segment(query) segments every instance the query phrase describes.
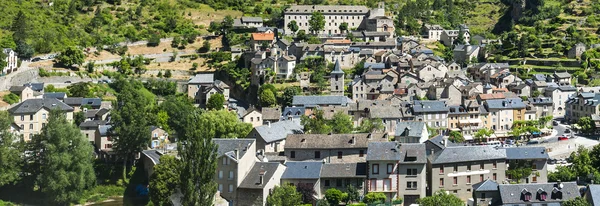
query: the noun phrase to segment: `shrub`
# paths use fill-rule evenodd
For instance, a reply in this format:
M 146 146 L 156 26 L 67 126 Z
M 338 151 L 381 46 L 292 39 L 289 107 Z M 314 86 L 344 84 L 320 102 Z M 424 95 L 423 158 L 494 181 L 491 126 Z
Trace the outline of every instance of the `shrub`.
M 386 201 L 386 195 L 380 192 L 374 192 L 372 193 L 367 193 L 364 198 L 363 201 L 365 203 L 369 204 L 378 203 L 382 203 Z
M 19 102 L 19 96 L 13 93 L 9 93 L 11 94 L 8 94 L 3 97 L 3 101 L 4 101 L 9 104 L 14 104 Z

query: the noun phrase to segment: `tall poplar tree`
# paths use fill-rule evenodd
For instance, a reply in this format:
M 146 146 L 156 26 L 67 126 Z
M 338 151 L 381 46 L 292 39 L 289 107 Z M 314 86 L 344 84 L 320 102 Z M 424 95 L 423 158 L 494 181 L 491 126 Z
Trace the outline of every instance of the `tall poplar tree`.
M 21 171 L 22 155 L 24 150 L 23 143 L 17 135 L 13 133 L 10 129 L 10 125 L 12 124 L 12 118 L 7 111 L 0 111 L 0 187 L 8 184 L 12 184 L 19 180 Z

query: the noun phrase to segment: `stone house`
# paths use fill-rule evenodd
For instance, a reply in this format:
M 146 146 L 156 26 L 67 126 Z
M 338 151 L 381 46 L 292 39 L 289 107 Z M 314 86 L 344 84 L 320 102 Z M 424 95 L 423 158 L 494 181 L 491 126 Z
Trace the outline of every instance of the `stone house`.
M 500 197 L 498 191 L 498 186 L 499 184 L 495 181 L 488 179 L 473 185 L 473 195 L 472 197 L 474 201 L 474 205 L 479 206 L 491 206 L 499 204 L 495 201 L 499 200 Z
M 454 60 L 457 62 L 461 63 L 465 63 L 479 60 L 480 48 L 479 46 L 475 45 L 470 45 L 467 41 L 466 44 L 464 44 L 456 45 L 453 51 Z
M 63 102 L 68 105 L 74 108 L 74 112 L 79 112 L 81 111 L 86 112 L 90 109 L 100 109 L 102 105 L 102 100 L 99 98 L 92 98 L 72 97 L 66 97 L 68 98 L 64 98 Z
M 253 206 L 260 205 L 265 206 L 268 195 L 272 192 L 275 186 L 280 184 L 282 176 L 286 167 L 276 162 L 256 162 L 246 175 L 246 176 L 237 189 L 237 195 L 234 205 L 241 206 Z
M 439 63 L 435 62 L 437 63 L 429 64 L 425 64 L 421 66 L 422 67 L 416 69 L 416 73 L 420 79 L 424 80 L 426 82 L 439 77 L 445 77 L 448 70 L 445 64 Z
M 444 101 L 426 100 L 414 100 L 412 108 L 415 116 L 416 121 L 422 121 L 426 123 L 428 127 L 435 128 L 447 128 L 447 115 L 449 110 L 448 106 Z
M 291 134 L 287 135 L 284 153 L 288 160 L 293 161 L 305 161 L 309 160 L 318 161 L 326 163 L 347 163 L 364 162 L 367 151 L 368 143 L 374 141 L 387 141 L 387 135 L 374 133 L 355 133 L 351 134 Z
M 582 54 L 586 51 L 586 45 L 580 42 L 576 44 L 568 51 L 568 58 L 580 58 Z
M 263 107 L 261 110 L 263 123 L 261 124 L 266 124 L 269 122 L 273 123 L 277 122 L 281 120 L 285 120 L 286 119 L 282 119 L 282 112 L 280 107 L 268 107 L 270 108 Z
M 263 114 L 258 110 L 253 107 L 251 109 L 247 110 L 243 116 L 241 117 L 242 122 L 249 123 L 254 127 L 262 126 L 264 121 Z
M 283 152 L 287 135 L 290 134 L 303 134 L 303 127 L 301 126 L 299 121 L 278 121 L 280 122 L 271 123 L 253 128 L 251 132 L 248 134 L 247 138 L 256 138 L 256 145 L 257 151 L 264 153 L 276 153 Z
M 291 78 L 292 75 L 294 71 L 296 64 L 296 57 L 292 55 L 284 55 L 278 58 L 277 57 L 277 61 L 275 65 L 274 71 L 276 71 L 276 75 L 280 78 L 285 79 Z
M 9 113 L 13 119 L 14 124 L 20 126 L 20 134 L 22 134 L 25 141 L 30 141 L 33 135 L 39 134 L 48 121 L 50 111 L 57 110 L 64 112 L 68 121 L 73 121 L 73 113 L 74 109 L 68 105 L 53 98 L 46 99 L 28 99 L 16 105 L 8 110 Z
M 600 114 L 600 107 L 597 106 L 600 105 L 600 93 L 585 92 L 587 93 L 581 93 L 576 96 L 571 96 L 565 103 L 565 113 L 564 117 L 566 121 L 573 122 L 577 121 L 580 117 L 587 117 Z
M 525 112 L 526 106 L 520 98 L 508 98 L 504 99 L 494 99 L 486 100 L 484 104 L 486 107 L 487 111 L 489 111 L 491 120 L 491 129 L 495 131 L 497 137 L 505 136 L 509 135 L 507 133 L 512 127 L 514 121 L 520 120 L 524 120 L 525 116 Z
M 9 89 L 10 92 L 18 96 L 19 96 L 20 103 L 21 102 L 22 102 L 29 99 L 35 98 L 34 96 L 34 92 L 30 87 L 22 86 L 11 86 Z
M 233 27 L 252 27 L 256 28 L 259 27 L 263 27 L 263 19 L 260 17 L 252 17 L 242 16 L 242 17 L 235 19 L 234 20 Z
M 426 126 L 424 122 L 403 121 L 397 123 L 394 137 L 396 142 L 405 143 L 423 143 L 429 138 L 429 134 Z
M 240 185 L 244 180 L 255 163 L 256 149 L 256 139 L 243 138 L 241 139 L 213 139 L 213 142 L 219 146 L 217 152 L 217 170 L 214 178 L 218 186 L 218 190 L 223 198 L 235 204 L 238 191 L 237 190 Z
M 490 200 L 497 205 L 525 206 L 530 205 L 562 205 L 562 202 L 580 197 L 579 187 L 576 182 L 555 182 L 557 183 L 517 184 L 502 184 L 498 185 L 499 200 Z
M 252 33 L 251 35 L 250 44 L 251 48 L 255 51 L 266 50 L 264 49 L 269 48 L 271 48 L 275 42 L 275 34 L 273 33 Z M 267 47 L 266 48 L 262 48 L 265 47 Z
M 533 107 L 535 108 L 536 117 L 540 117 L 551 116 L 553 115 L 554 107 L 552 99 L 548 97 L 531 97 L 527 99 L 527 103 Z
M 96 149 L 100 150 L 101 152 L 101 156 L 105 157 L 111 154 L 112 154 L 113 140 L 114 136 L 111 134 L 111 130 L 112 126 L 107 124 L 105 125 L 99 125 L 95 135 L 95 143 Z
M 341 107 L 347 107 L 349 102 L 352 101 L 348 97 L 344 96 L 294 96 L 292 102 L 292 106 L 297 107 L 304 107 L 305 111 L 304 115 L 309 116 L 313 115 L 315 109 L 322 107 L 336 106 Z
M 574 86 L 568 85 L 566 86 L 550 87 L 544 90 L 544 96 L 549 97 L 553 100 L 554 106 L 553 116 L 556 117 L 569 116 L 565 113 L 566 109 L 566 100 L 568 100 L 571 96 L 575 96 L 577 92 L 577 90 Z
M 329 189 L 334 188 L 344 192 L 347 192 L 348 185 L 351 185 L 359 191 L 359 195 L 364 195 L 364 184 L 366 176 L 367 168 L 366 163 L 362 162 L 356 162 L 352 163 L 325 164 L 321 167 L 320 180 L 320 191 L 323 192 Z
M 571 75 L 567 72 L 554 72 L 552 76 L 553 80 L 552 78 L 553 82 L 554 82 L 560 85 L 566 85 L 571 84 Z
M 42 96 L 42 98 L 55 98 L 62 101 L 66 98 L 67 98 L 67 94 L 64 92 L 53 92 L 49 93 L 44 93 Z
M 6 55 L 6 57 L 4 61 L 8 64 L 0 71 L 0 75 L 5 75 L 13 72 L 17 70 L 18 68 L 18 59 L 17 55 L 18 55 L 15 51 L 9 48 L 5 48 L 1 51 Z
M 82 133 L 86 138 L 90 142 L 94 145 L 95 145 L 96 137 L 96 132 L 99 126 L 102 125 L 106 125 L 107 123 L 106 121 L 102 120 L 90 120 L 92 121 L 88 121 L 82 122 L 79 126 L 79 127 Z
M 587 202 L 591 204 L 591 206 L 599 206 L 600 204 L 600 185 L 596 184 L 592 184 L 594 185 L 588 185 L 583 196 L 586 200 Z
M 293 185 L 297 187 L 304 187 L 313 188 L 316 194 L 314 195 L 317 197 L 323 196 L 325 191 L 321 191 L 321 181 L 320 183 L 321 169 L 325 163 L 320 161 L 286 161 L 285 165 L 286 167 L 285 171 L 281 177 L 281 185 L 288 184 Z
M 214 73 L 205 73 L 201 74 L 197 74 L 188 81 L 187 86 L 187 93 L 188 97 L 194 99 L 194 103 L 202 106 L 206 105 L 207 102 L 211 95 L 218 93 L 223 95 L 225 100 L 224 105 L 226 106 L 229 99 L 230 91 L 230 87 L 222 81 L 218 80 L 214 80 Z
M 528 177 L 524 177 L 520 180 L 516 180 L 509 175 L 505 178 L 514 181 L 529 183 L 547 183 L 548 179 L 547 160 L 550 158 L 547 151 L 545 147 L 522 147 L 518 148 L 514 147 L 515 148 L 505 148 L 506 152 L 506 159 L 508 169 L 512 169 L 520 166 L 521 165 L 532 168 L 532 172 Z
M 441 40 L 441 36 L 444 31 L 444 28 L 439 25 L 433 25 L 425 24 L 422 28 L 423 33 L 428 40 L 436 41 L 440 41 Z

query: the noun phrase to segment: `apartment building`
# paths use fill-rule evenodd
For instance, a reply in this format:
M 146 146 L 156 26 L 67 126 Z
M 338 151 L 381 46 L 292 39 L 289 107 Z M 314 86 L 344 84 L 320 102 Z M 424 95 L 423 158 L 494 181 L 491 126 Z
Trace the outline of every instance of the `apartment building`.
M 340 31 L 339 27 L 343 22 L 347 23 L 349 29 L 354 28 L 361 30 L 380 32 L 389 32 L 390 36 L 387 38 L 391 38 L 394 32 L 394 26 L 392 18 L 385 15 L 385 6 L 383 2 L 380 2 L 377 8 L 370 9 L 365 6 L 341 5 L 291 5 L 284 13 L 284 25 L 288 25 L 289 22 L 294 21 L 298 24 L 299 30 L 303 30 L 309 33 L 310 29 L 309 21 L 313 12 L 318 12 L 323 14 L 325 18 L 325 25 L 322 31 L 315 32 L 320 35 L 342 35 L 345 31 Z M 289 28 L 285 27 L 285 34 L 292 34 L 293 32 Z
M 525 114 L 526 106 L 520 98 L 507 98 L 505 99 L 494 99 L 486 100 L 484 104 L 490 115 L 491 122 L 491 129 L 496 131 L 496 136 L 499 137 L 508 136 L 507 131 L 511 129 L 514 121 L 519 120 L 524 120 Z
M 507 169 L 506 160 L 506 154 L 505 150 L 491 147 L 481 146 L 462 146 L 458 147 L 446 147 L 439 151 L 434 153 L 428 157 L 428 168 L 429 174 L 427 175 L 428 191 L 428 196 L 440 190 L 444 190 L 456 195 L 461 199 L 465 201 L 472 196 L 472 188 L 473 184 L 489 179 L 497 181 L 501 181 L 505 180 L 505 170 Z
M 380 133 L 356 133 L 352 134 L 291 134 L 287 135 L 284 153 L 288 160 L 293 161 L 308 161 L 306 160 L 319 161 L 329 163 L 349 163 L 364 162 L 366 157 L 369 142 L 382 142 L 387 141 L 387 135 Z
M 425 144 L 402 144 L 395 142 L 370 142 L 367 157 L 367 167 L 366 192 L 383 192 L 386 196 L 388 202 L 402 197 L 405 205 L 414 204 L 418 198 L 425 197 L 426 191 L 426 185 L 424 184 L 426 179 L 426 157 Z
M 576 95 L 577 91 L 577 90 L 574 86 L 568 85 L 566 86 L 562 86 L 550 87 L 546 88 L 544 92 L 544 96 L 549 97 L 553 100 L 554 105 L 554 109 L 553 116 L 556 117 L 563 117 L 567 114 L 565 114 L 566 106 L 565 102 L 572 96 Z
M 434 128 L 447 128 L 447 117 L 449 110 L 448 105 L 444 101 L 432 100 L 413 100 L 412 110 L 416 120 L 425 122 L 429 127 Z
M 214 73 L 204 73 L 202 74 L 197 74 L 188 81 L 187 86 L 187 93 L 188 97 L 194 99 L 194 103 L 202 106 L 206 104 L 211 95 L 218 93 L 224 95 L 226 105 L 229 100 L 230 87 L 222 81 L 218 80 L 214 80 Z
M 73 113 L 74 109 L 68 105 L 54 98 L 49 98 L 43 99 L 28 99 L 16 105 L 8 110 L 14 121 L 14 124 L 19 126 L 22 134 L 25 141 L 30 141 L 34 134 L 39 134 L 48 121 L 50 111 L 57 110 L 64 112 L 68 121 L 73 121 Z
M 257 151 L 264 153 L 276 153 L 283 152 L 286 140 L 288 134 L 303 134 L 303 128 L 300 124 L 300 121 L 294 120 L 287 120 L 273 123 L 269 122 L 265 125 L 254 127 L 248 135 L 247 138 L 253 138 L 257 140 L 256 145 Z
M 564 118 L 568 121 L 573 122 L 577 121 L 580 117 L 588 117 L 594 115 L 600 115 L 600 107 L 597 106 L 600 105 L 600 94 L 591 92 L 583 92 L 585 93 L 580 93 L 576 96 L 571 96 L 565 103 L 565 114 Z
M 214 177 L 218 185 L 218 190 L 223 198 L 235 204 L 235 201 L 237 197 L 237 189 L 254 165 L 256 153 L 256 139 L 246 139 L 212 139 L 219 146 L 217 152 L 217 171 Z
M 15 51 L 9 48 L 5 48 L 1 51 L 6 55 L 5 62 L 8 64 L 0 71 L 0 75 L 3 75 L 11 73 L 17 70 L 18 68 L 18 59 L 17 55 L 18 55 Z
M 429 138 L 429 134 L 426 126 L 424 122 L 403 121 L 396 124 L 395 136 L 395 141 L 402 143 L 423 143 Z
M 474 138 L 472 136 L 480 129 L 486 127 L 487 120 L 486 113 L 487 112 L 484 107 L 480 105 L 478 101 L 474 100 L 463 100 L 463 103 L 459 106 L 449 106 L 448 121 L 449 129 L 452 131 L 459 131 L 462 133 L 466 140 L 471 140 Z
M 532 110 L 535 110 L 535 117 L 540 117 L 551 116 L 553 115 L 554 107 L 553 103 L 552 98 L 546 97 L 531 97 L 527 99 L 527 102 L 528 106 L 532 107 Z M 534 119 L 532 118 L 527 118 L 530 119 Z
M 506 152 L 507 168 L 511 169 L 519 167 L 529 167 L 532 169 L 532 173 L 528 177 L 524 177 L 520 180 L 516 180 L 509 175 L 507 175 L 507 179 L 520 182 L 529 183 L 547 183 L 548 181 L 547 161 L 549 158 L 548 152 L 546 152 L 546 147 L 521 147 L 519 148 L 505 148 Z

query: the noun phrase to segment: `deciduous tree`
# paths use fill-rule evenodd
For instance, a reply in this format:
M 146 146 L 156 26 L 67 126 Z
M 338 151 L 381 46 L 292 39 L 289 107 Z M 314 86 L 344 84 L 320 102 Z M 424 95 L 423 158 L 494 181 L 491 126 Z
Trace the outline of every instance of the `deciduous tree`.
M 425 197 L 418 199 L 417 198 L 417 203 L 423 206 L 437 206 L 441 205 L 448 206 L 463 206 L 465 203 L 460 199 L 456 196 L 452 194 L 447 194 L 445 190 L 441 190 L 436 192 L 431 196 Z
M 224 106 L 223 106 L 225 102 L 224 95 L 218 93 L 216 94 L 211 95 L 207 102 L 206 107 L 209 110 L 220 110 L 224 108 Z
M 84 191 L 95 185 L 96 179 L 92 163 L 93 157 L 93 148 L 78 128 L 67 120 L 65 115 L 59 111 L 55 110 L 50 113 L 48 122 L 39 135 L 34 136 L 41 144 L 37 151 L 41 151 L 39 160 L 41 170 L 37 179 L 37 183 L 45 195 L 51 199 L 48 200 L 56 204 L 68 204 L 76 201 L 80 199 Z
M 295 33 L 299 30 L 299 27 L 296 21 L 294 20 L 290 21 L 287 25 L 287 28 L 291 30 L 294 34 Z
M 359 131 L 364 133 L 368 133 L 376 131 L 379 131 L 385 128 L 381 119 L 376 119 L 365 119 L 363 120 L 358 128 Z
M 353 128 L 352 118 L 348 115 L 341 112 L 338 112 L 333 115 L 332 121 L 331 119 L 330 123 L 333 133 L 342 134 L 344 134 L 352 132 Z
M 457 131 L 452 131 L 448 134 L 449 136 L 449 140 L 456 143 L 461 143 L 465 141 L 465 140 L 461 132 Z
M 564 206 L 590 206 L 592 205 L 588 202 L 583 197 L 579 197 L 578 195 L 578 197 L 564 201 L 563 201 L 561 205 Z
M 296 191 L 296 190 L 295 186 L 287 184 L 286 184 L 279 186 L 275 186 L 272 193 L 267 197 L 267 205 L 270 206 L 296 205 L 300 205 L 302 202 L 302 194 Z
M 23 160 L 24 145 L 22 141 L 16 134 L 11 131 L 10 127 L 13 122 L 13 118 L 5 111 L 0 111 L 0 179 L 0 187 L 6 185 L 16 183 L 20 179 L 21 169 L 22 164 Z
M 160 164 L 154 166 L 153 173 L 150 178 L 149 185 L 149 196 L 151 200 L 154 205 L 170 205 L 171 203 L 170 197 L 174 192 L 178 186 L 180 181 L 179 179 L 180 173 L 180 161 L 173 156 L 169 155 L 164 155 L 160 157 Z
M 270 90 L 263 90 L 259 95 L 260 99 L 260 103 L 262 107 L 270 107 L 275 106 L 277 101 L 274 93 Z
M 291 87 L 287 87 L 283 90 L 283 94 L 281 96 L 281 103 L 283 107 L 291 106 L 293 99 L 293 97 L 298 95 L 302 92 L 301 91 L 300 87 L 296 86 L 289 86 Z
M 82 50 L 77 48 L 78 47 L 68 47 L 60 53 L 57 58 L 58 62 L 63 65 L 67 67 L 71 67 L 74 65 L 82 65 L 84 61 L 85 57 Z
M 309 30 L 314 34 L 318 33 L 318 32 L 323 30 L 325 25 L 325 18 L 323 14 L 320 12 L 316 11 L 311 14 L 311 18 L 309 20 Z
M 208 122 L 209 124 L 205 125 L 205 129 L 211 129 L 214 138 L 244 138 L 252 129 L 252 125 L 248 123 L 241 122 L 237 117 L 237 116 L 234 112 L 225 110 L 212 110 L 202 114 L 201 118 L 203 122 Z

